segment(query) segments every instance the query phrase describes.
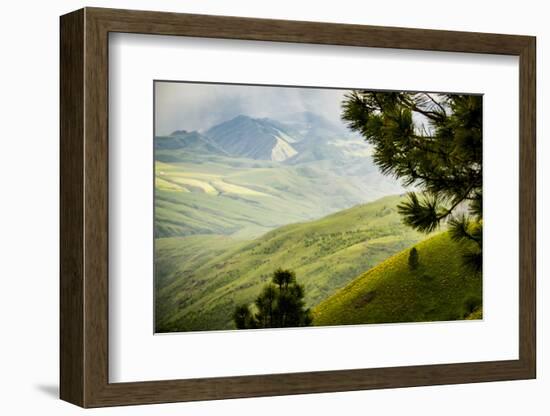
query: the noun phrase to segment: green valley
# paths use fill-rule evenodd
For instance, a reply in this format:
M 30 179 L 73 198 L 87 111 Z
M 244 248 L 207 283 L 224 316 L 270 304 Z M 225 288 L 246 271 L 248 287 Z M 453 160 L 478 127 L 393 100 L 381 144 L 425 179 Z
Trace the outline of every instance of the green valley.
M 156 327 L 159 332 L 177 331 L 233 329 L 232 313 L 236 305 L 252 302 L 273 271 L 279 267 L 283 267 L 294 270 L 299 281 L 305 285 L 307 305 L 313 306 L 325 299 L 359 275 L 373 267 L 383 260 L 420 241 L 425 236 L 404 225 L 396 209 L 401 197 L 394 196 L 383 198 L 371 203 L 358 205 L 314 221 L 292 224 L 280 227 L 254 239 L 245 239 L 233 236 L 208 234 L 177 237 L 158 238 L 155 243 L 156 293 Z
M 163 128 L 154 141 L 154 260 L 155 332 L 178 332 L 298 326 L 440 321 L 482 319 L 482 209 L 480 97 L 358 91 L 318 91 L 314 92 L 342 104 L 342 120 L 336 123 L 311 112 L 296 112 L 280 118 L 244 114 L 220 116 L 215 124 L 203 122 L 193 130 Z M 216 116 L 205 106 L 205 115 Z M 212 86 L 214 97 L 221 90 Z M 448 112 L 451 103 L 457 115 Z
M 258 236 L 281 225 L 319 218 L 357 204 L 372 201 L 384 195 L 401 192 L 401 187 L 378 173 L 367 160 L 360 166 L 333 161 L 319 160 L 296 164 L 284 164 L 279 162 L 193 153 L 186 150 L 161 149 L 156 151 L 155 174 L 155 237 L 161 237 L 212 234 L 221 234 L 249 238 Z

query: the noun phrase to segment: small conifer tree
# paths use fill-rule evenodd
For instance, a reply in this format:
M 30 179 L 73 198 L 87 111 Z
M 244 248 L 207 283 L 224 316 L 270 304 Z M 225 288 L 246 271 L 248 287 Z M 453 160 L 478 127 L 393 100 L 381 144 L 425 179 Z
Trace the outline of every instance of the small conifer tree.
M 234 312 L 233 317 L 234 322 L 237 329 L 266 328 L 295 327 L 306 326 L 312 325 L 312 319 L 310 310 L 305 307 L 304 297 L 305 297 L 304 287 L 296 282 L 296 278 L 295 273 L 289 270 L 278 269 L 273 274 L 272 281 L 264 287 L 254 302 L 254 311 L 251 311 L 248 305 L 241 305 L 237 306 Z
M 408 264 L 410 269 L 411 270 L 415 270 L 418 268 L 419 264 L 419 258 L 418 251 L 414 246 L 409 252 Z

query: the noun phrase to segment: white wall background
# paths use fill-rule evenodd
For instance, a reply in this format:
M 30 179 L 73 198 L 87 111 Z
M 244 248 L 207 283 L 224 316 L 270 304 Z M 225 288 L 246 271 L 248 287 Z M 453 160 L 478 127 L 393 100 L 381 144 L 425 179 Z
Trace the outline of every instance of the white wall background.
M 0 19 L 2 61 L 0 65 L 0 183 L 2 194 L 0 206 L 0 316 L 2 331 L 0 346 L 0 410 L 2 414 L 39 414 L 73 415 L 84 411 L 58 400 L 58 91 L 59 84 L 58 16 L 84 6 L 97 6 L 288 19 L 537 35 L 538 39 L 538 213 L 538 268 L 539 360 L 537 380 L 345 393 L 146 406 L 85 411 L 90 414 L 115 415 L 205 415 L 353 414 L 466 415 L 472 414 L 499 415 L 547 415 L 550 408 L 550 361 L 544 356 L 550 331 L 543 331 L 550 294 L 543 278 L 550 264 L 544 257 L 544 247 L 550 236 L 550 227 L 541 214 L 550 208 L 550 202 L 542 187 L 550 173 L 542 164 L 550 162 L 550 147 L 544 140 L 545 102 L 550 101 L 545 62 L 550 53 L 550 27 L 547 22 L 548 13 L 544 2 L 532 0 L 514 1 L 479 1 L 463 0 L 443 3 L 433 0 L 368 2 L 345 0 L 332 1 L 280 0 L 275 1 L 233 0 L 224 2 L 213 0 L 158 0 L 82 1 L 54 0 L 46 2 L 22 0 L 3 4 Z

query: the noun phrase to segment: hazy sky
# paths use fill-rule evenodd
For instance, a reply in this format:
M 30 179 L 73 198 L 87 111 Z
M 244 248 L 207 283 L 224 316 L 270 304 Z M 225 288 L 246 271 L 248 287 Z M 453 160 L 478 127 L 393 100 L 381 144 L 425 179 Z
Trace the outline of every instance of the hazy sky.
M 193 130 L 205 130 L 214 125 L 232 118 L 238 115 L 243 114 L 253 117 L 266 117 L 283 120 L 285 115 L 297 112 L 309 111 L 319 114 L 336 123 L 340 123 L 341 103 L 346 90 L 310 88 L 275 87 L 169 82 L 155 82 L 155 135 L 166 135 L 178 129 Z

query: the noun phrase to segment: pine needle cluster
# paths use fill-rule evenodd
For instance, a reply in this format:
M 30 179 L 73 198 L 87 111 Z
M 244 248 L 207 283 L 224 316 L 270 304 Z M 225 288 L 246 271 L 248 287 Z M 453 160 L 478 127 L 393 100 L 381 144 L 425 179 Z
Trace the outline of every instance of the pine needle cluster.
M 373 147 L 373 160 L 384 174 L 392 175 L 402 181 L 403 185 L 415 189 L 399 207 L 404 222 L 418 231 L 429 233 L 446 224 L 454 240 L 474 248 L 463 258 L 466 264 L 480 272 L 482 265 L 482 96 L 477 95 L 389 92 L 359 90 L 348 93 L 343 103 L 342 118 L 352 130 L 360 133 Z

